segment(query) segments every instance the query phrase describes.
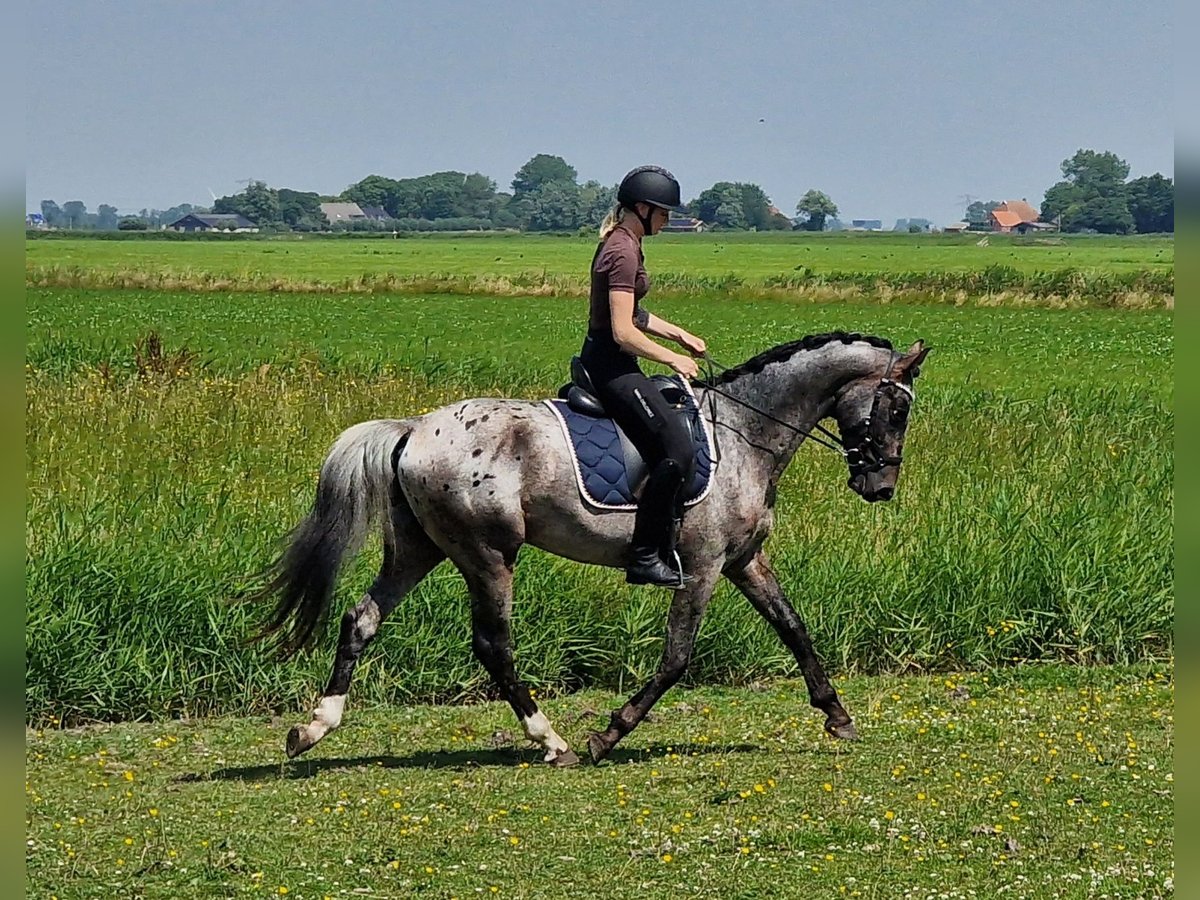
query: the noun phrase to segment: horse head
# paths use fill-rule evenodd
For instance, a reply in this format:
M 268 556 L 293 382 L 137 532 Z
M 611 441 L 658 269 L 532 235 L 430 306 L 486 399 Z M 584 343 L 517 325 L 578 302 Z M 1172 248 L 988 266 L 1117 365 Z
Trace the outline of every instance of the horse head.
M 837 393 L 833 414 L 838 424 L 849 472 L 848 486 L 868 502 L 885 501 L 893 497 L 899 474 L 910 408 L 914 398 L 912 383 L 919 373 L 919 367 L 931 349 L 918 340 L 903 355 L 892 354 L 885 370 L 849 382 Z

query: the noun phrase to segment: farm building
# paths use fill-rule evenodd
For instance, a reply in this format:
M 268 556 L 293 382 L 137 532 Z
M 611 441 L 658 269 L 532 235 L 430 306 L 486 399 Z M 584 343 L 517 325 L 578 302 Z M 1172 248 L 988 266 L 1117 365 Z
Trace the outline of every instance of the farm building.
M 853 219 L 849 230 L 868 231 L 883 231 L 882 220 L 876 219 Z
M 1045 223 L 1039 222 L 1039 212 L 1025 200 L 1010 200 L 1002 203 L 990 213 L 990 221 L 993 232 L 1025 234 L 1030 231 L 1055 230 L 1055 226 Z
M 353 202 L 327 202 L 320 204 L 320 209 L 331 226 L 339 222 L 365 221 L 368 217 L 360 205 Z
M 699 219 L 693 217 L 681 216 L 672 216 L 662 230 L 665 232 L 686 233 L 699 233 L 706 229 L 706 223 Z
M 167 229 L 182 232 L 200 232 L 217 231 L 241 233 L 249 233 L 258 232 L 259 228 L 254 222 L 239 214 L 217 214 L 207 213 L 201 214 L 189 213 L 189 214 L 169 224 Z

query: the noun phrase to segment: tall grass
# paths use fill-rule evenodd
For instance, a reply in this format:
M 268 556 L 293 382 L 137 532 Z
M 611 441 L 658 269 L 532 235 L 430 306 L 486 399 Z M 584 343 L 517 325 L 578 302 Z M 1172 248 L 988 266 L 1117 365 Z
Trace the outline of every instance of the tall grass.
M 852 299 L 890 303 L 941 303 L 955 305 L 1000 305 L 1016 307 L 1174 309 L 1174 271 L 1139 270 L 1120 273 L 1085 271 L 1072 268 L 1026 272 L 1001 263 L 970 271 L 907 271 L 889 272 L 819 271 L 800 265 L 793 272 L 750 279 L 735 273 L 713 275 L 667 272 L 655 276 L 657 294 L 753 298 L 787 298 L 817 302 Z M 208 270 L 120 268 L 108 272 L 80 266 L 54 264 L 27 268 L 26 284 L 39 288 L 180 291 L 204 293 L 261 292 L 300 294 L 356 293 L 465 294 L 492 296 L 587 297 L 587 282 L 576 275 L 555 274 L 542 270 L 491 274 L 366 272 L 333 280 L 290 276 L 255 269 L 228 275 Z
M 26 705 L 31 720 L 117 718 L 292 708 L 307 701 L 328 675 L 334 634 L 312 655 L 281 665 L 244 640 L 266 611 L 234 602 L 276 551 L 278 539 L 306 512 L 323 452 L 342 427 L 381 415 L 410 415 L 468 394 L 543 395 L 553 386 L 520 373 L 369 373 L 323 365 L 214 374 L 181 348 L 142 345 L 127 366 L 31 367 L 27 374 L 27 550 Z M 868 507 L 845 489 L 841 463 L 818 448 L 803 448 L 782 482 L 771 551 L 786 590 L 807 620 L 819 652 L 834 670 L 891 671 L 991 665 L 1021 659 L 1127 662 L 1171 653 L 1173 609 L 1171 562 L 1173 417 L 1168 398 L 1130 377 L 1082 378 L 1077 388 L 1052 388 L 1014 401 L 961 380 L 925 384 L 913 421 L 897 500 Z M 515 624 L 518 667 L 524 678 L 548 691 L 592 685 L 630 689 L 657 666 L 668 599 L 664 593 L 626 587 L 617 572 L 584 567 L 526 549 L 517 570 Z M 353 690 L 362 701 L 405 702 L 478 696 L 489 691 L 483 671 L 470 656 L 467 598 L 458 574 L 443 565 L 403 602 L 361 664 Z M 743 601 L 725 586 L 717 594 L 699 637 L 690 679 L 734 683 L 795 672 L 786 650 Z M 368 584 L 380 557 L 374 545 L 345 576 L 337 601 L 344 608 Z

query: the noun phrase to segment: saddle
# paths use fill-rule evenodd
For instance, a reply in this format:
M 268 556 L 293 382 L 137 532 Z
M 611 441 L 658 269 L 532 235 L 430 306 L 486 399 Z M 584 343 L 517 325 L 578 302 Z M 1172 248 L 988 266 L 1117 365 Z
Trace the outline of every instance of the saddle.
M 571 381 L 560 388 L 557 401 L 546 401 L 558 417 L 574 453 L 581 492 L 586 500 L 601 508 L 630 509 L 635 507 L 648 474 L 648 468 L 640 453 L 624 432 L 605 411 L 592 381 L 577 355 L 570 363 Z M 680 418 L 692 439 L 696 463 L 692 484 L 683 486 L 682 499 L 687 506 L 696 504 L 707 494 L 712 466 L 709 437 L 694 395 L 679 376 L 655 375 L 649 379 Z

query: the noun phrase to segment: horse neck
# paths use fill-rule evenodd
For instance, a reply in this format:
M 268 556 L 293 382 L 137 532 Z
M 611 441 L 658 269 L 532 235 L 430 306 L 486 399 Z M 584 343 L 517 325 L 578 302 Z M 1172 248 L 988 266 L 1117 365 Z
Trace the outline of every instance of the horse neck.
M 862 342 L 847 344 L 835 341 L 815 349 L 797 351 L 788 359 L 769 364 L 760 372 L 744 374 L 720 388 L 733 397 L 735 402 L 725 401 L 722 418 L 732 424 L 758 446 L 771 448 L 771 458 L 759 453 L 772 481 L 780 476 L 806 436 L 822 419 L 831 414 L 838 391 L 849 382 L 883 369 L 891 355 L 891 351 Z M 759 414 L 756 409 L 793 427 L 788 427 Z

